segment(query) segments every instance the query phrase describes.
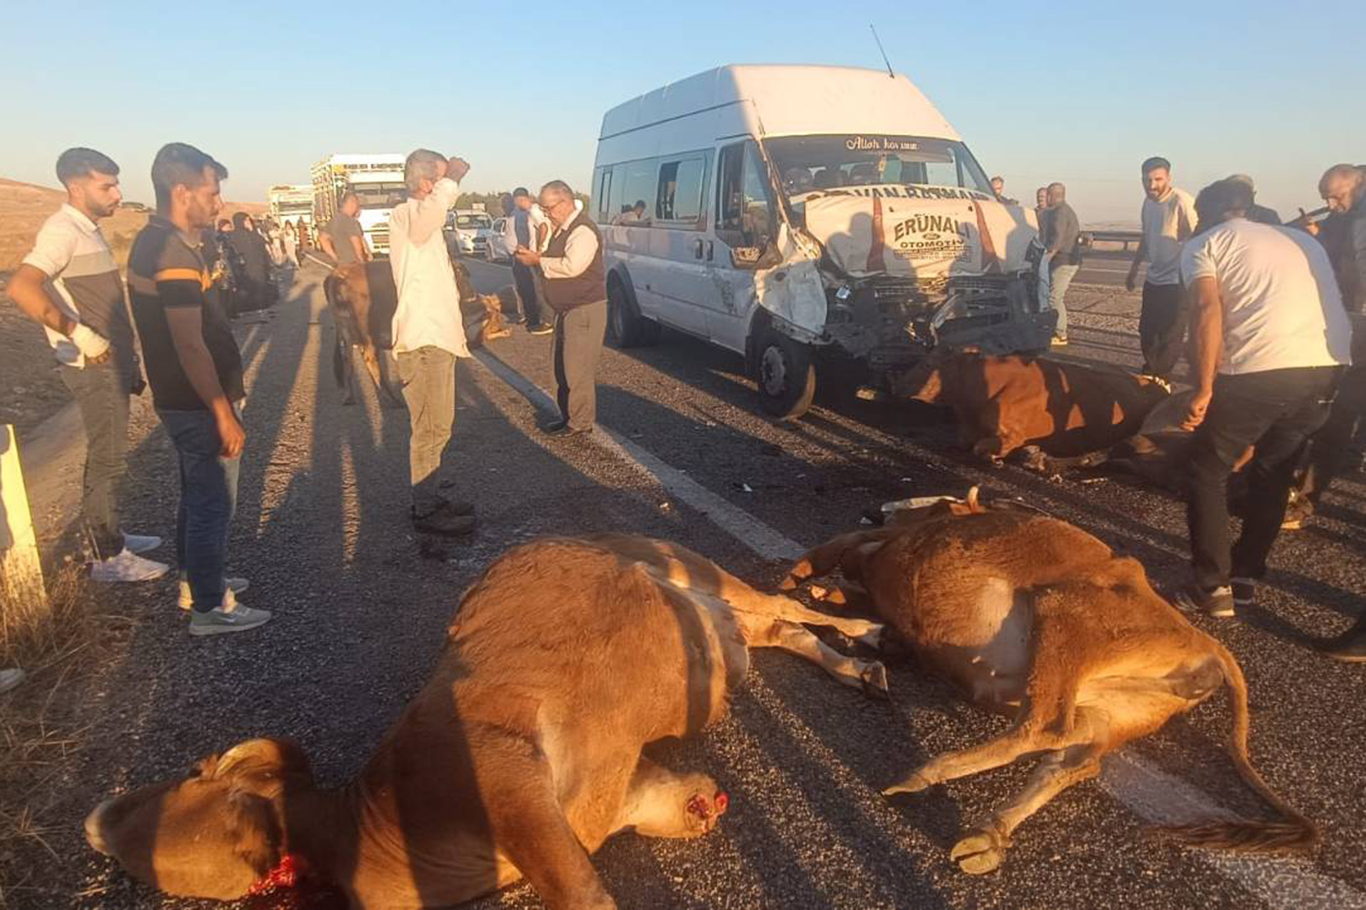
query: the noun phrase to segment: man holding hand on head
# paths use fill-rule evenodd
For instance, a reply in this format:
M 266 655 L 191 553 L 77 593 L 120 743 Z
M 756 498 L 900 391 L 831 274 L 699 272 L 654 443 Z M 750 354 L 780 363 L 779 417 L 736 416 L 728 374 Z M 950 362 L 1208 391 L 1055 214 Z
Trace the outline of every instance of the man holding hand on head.
M 602 244 L 599 230 L 584 208 L 577 206 L 572 190 L 564 181 L 554 180 L 542 187 L 539 203 L 554 227 L 542 253 L 520 246 L 515 252 L 517 261 L 528 267 L 539 266 L 544 279 L 545 300 L 555 312 L 554 366 L 561 419 L 543 427 L 551 436 L 572 436 L 593 431 L 596 418 L 595 376 L 606 328 L 607 308 Z
M 412 151 L 404 164 L 408 198 L 393 210 L 390 221 L 390 262 L 398 298 L 392 325 L 397 370 L 410 419 L 411 522 L 419 532 L 449 536 L 468 534 L 475 528 L 474 504 L 448 498 L 441 492 L 440 473 L 443 456 L 450 442 L 455 418 L 456 357 L 470 357 L 459 306 L 459 294 L 443 231 L 447 214 L 460 195 L 459 181 L 467 174 L 470 165 L 459 157 L 448 158 L 428 149 Z
M 121 276 L 96 222 L 114 214 L 121 200 L 118 165 L 99 151 L 74 147 L 62 153 L 56 164 L 57 176 L 67 191 L 67 201 L 40 229 L 33 248 L 10 280 L 8 293 L 26 314 L 44 326 L 63 380 L 77 402 L 85 428 L 87 448 L 83 488 L 82 516 L 93 557 L 92 579 L 103 582 L 130 582 L 154 579 L 165 573 L 169 566 L 136 555 L 160 545 L 161 538 L 122 533 L 117 486 L 125 474 L 130 395 L 143 387 Z

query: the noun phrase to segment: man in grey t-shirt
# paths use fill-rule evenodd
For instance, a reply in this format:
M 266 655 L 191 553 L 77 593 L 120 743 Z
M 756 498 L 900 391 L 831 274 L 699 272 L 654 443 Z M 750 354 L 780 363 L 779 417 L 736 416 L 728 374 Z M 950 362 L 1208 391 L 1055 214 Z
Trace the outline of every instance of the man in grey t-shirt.
M 339 210 L 320 233 L 319 241 L 325 252 L 340 265 L 372 260 L 372 256 L 365 242 L 364 234 L 358 219 L 360 204 L 355 192 L 346 192 L 339 201 Z

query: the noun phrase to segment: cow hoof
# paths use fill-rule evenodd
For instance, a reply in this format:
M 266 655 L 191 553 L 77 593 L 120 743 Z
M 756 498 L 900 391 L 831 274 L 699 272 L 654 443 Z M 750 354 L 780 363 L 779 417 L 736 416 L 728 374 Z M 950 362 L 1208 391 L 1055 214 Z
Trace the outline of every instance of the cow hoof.
M 890 699 L 889 683 L 885 666 L 881 662 L 871 661 L 867 665 L 862 675 L 864 693 L 870 697 L 886 700 Z
M 914 772 L 902 781 L 883 790 L 883 794 L 887 796 L 903 793 L 916 793 L 927 789 L 935 783 L 918 772 Z
M 951 850 L 951 859 L 958 863 L 961 870 L 969 874 L 978 875 L 985 874 L 996 870 L 1004 859 L 1005 847 L 1000 838 L 994 832 L 978 831 L 961 838 Z

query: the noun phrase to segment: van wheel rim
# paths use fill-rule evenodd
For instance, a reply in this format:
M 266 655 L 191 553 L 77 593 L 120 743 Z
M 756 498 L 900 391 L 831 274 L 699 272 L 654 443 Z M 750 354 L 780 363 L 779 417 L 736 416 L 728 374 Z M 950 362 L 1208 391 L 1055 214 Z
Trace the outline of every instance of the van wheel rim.
M 761 380 L 764 392 L 777 398 L 782 395 L 786 388 L 787 363 L 782 351 L 777 346 L 769 346 L 764 350 L 761 360 Z

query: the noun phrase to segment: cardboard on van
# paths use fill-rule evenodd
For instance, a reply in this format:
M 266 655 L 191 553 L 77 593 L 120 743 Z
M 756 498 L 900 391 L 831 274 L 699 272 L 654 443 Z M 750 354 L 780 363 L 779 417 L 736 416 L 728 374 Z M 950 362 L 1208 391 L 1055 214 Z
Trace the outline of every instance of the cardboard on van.
M 882 274 L 920 279 L 1023 271 L 1031 268 L 1025 257 L 1031 241 L 1038 235 L 1033 212 L 974 195 L 953 199 L 959 188 L 942 188 L 948 198 L 935 198 L 920 193 L 925 187 L 899 187 L 906 195 L 857 196 L 844 192 L 818 192 L 802 197 L 807 231 L 822 244 L 833 261 L 849 276 L 866 277 Z

